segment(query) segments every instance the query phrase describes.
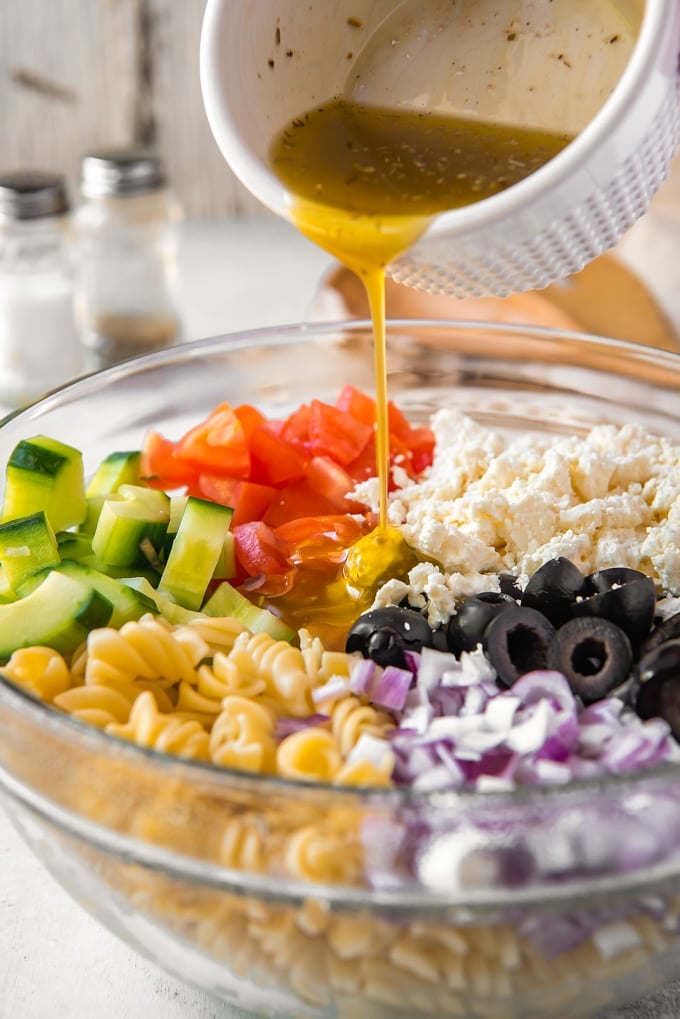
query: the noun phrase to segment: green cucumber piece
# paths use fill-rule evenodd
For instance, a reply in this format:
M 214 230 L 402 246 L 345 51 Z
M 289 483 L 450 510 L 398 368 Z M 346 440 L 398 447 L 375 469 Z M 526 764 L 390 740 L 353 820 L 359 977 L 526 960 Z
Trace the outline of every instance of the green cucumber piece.
M 154 603 L 155 607 L 154 611 L 162 616 L 173 625 L 183 625 L 196 619 L 204 618 L 203 614 L 183 607 L 164 595 L 153 587 L 145 577 L 129 577 L 120 579 L 121 583 L 131 588 Z
M 134 485 L 121 485 L 117 492 L 105 499 L 92 540 L 92 552 L 105 565 L 129 567 L 148 567 L 153 558 L 162 547 L 166 532 L 169 516 L 169 497 L 162 491 Z
M 29 594 L 9 604 L 0 605 L 0 659 L 7 660 L 16 649 L 38 645 L 50 647 L 65 655 L 70 655 L 87 636 L 91 629 L 108 624 L 112 611 L 112 604 L 97 591 L 80 581 L 51 569 L 42 582 Z
M 7 464 L 5 488 L 2 511 L 2 520 L 10 520 L 31 515 L 41 510 L 45 513 L 55 533 L 81 524 L 85 518 L 87 508 L 82 453 L 77 449 L 45 436 L 38 436 L 20 441 L 14 449 Z
M 233 532 L 229 531 L 225 536 L 224 543 L 213 576 L 217 580 L 226 580 L 233 579 L 237 574 L 235 547 L 235 538 Z
M 44 511 L 40 510 L 32 515 L 0 523 L 0 562 L 2 566 L 4 581 L 11 590 L 16 591 L 26 579 L 47 567 L 54 567 L 61 561 L 56 538 Z
M 122 484 L 138 484 L 140 477 L 140 465 L 141 455 L 140 451 L 127 451 L 123 452 L 113 452 L 104 458 L 87 485 L 86 492 L 86 497 L 105 496 L 115 493 Z
M 243 624 L 252 633 L 266 632 L 276 640 L 292 642 L 297 638 L 297 633 L 269 610 L 256 606 L 234 587 L 225 581 L 218 586 L 202 608 L 206 615 L 214 617 L 233 617 Z
M 122 451 L 109 454 L 100 464 L 86 487 L 87 510 L 85 519 L 81 526 L 81 530 L 89 534 L 94 533 L 104 500 L 108 496 L 117 492 L 122 484 L 139 484 L 141 455 L 139 451 Z
M 189 497 L 158 585 L 159 591 L 168 595 L 181 606 L 194 610 L 200 609 L 207 589 L 220 559 L 224 552 L 226 536 L 229 532 L 233 509 L 195 497 Z
M 140 576 L 145 577 L 152 587 L 156 587 L 158 580 L 158 573 L 150 569 L 145 570 L 138 567 L 122 566 L 118 566 L 103 563 L 99 558 L 94 555 L 90 555 L 81 558 L 79 561 L 88 566 L 115 579 L 121 580 L 129 578 L 132 576 Z
M 92 547 L 91 536 L 86 534 L 74 531 L 64 531 L 58 533 L 56 536 L 59 554 L 61 559 L 66 559 L 79 560 L 92 556 Z
M 98 592 L 111 603 L 112 609 L 108 625 L 119 629 L 126 621 L 137 620 L 147 613 L 159 614 L 155 602 L 142 593 L 103 573 L 79 561 L 71 560 L 63 560 L 55 570 L 72 578 Z M 38 585 L 34 582 L 44 580 L 46 572 L 30 579 L 28 584 L 19 589 L 18 593 L 22 598 Z
M 173 542 L 179 527 L 180 521 L 186 507 L 189 497 L 188 495 L 170 495 L 170 512 L 164 547 L 164 553 L 166 561 L 172 547 Z

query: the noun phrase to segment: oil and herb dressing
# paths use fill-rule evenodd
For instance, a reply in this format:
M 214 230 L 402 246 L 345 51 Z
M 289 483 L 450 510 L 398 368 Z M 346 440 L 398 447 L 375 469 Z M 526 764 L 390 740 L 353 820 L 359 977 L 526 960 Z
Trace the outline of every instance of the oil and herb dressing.
M 377 528 L 347 550 L 342 571 L 332 582 L 280 607 L 296 626 L 309 625 L 312 614 L 320 620 L 326 611 L 348 624 L 369 605 L 377 586 L 388 576 L 404 576 L 417 559 L 396 530 L 388 528 L 389 446 L 384 282 L 386 267 L 420 237 L 435 215 L 491 197 L 533 173 L 563 149 L 571 138 L 548 132 L 410 110 L 366 106 L 339 97 L 297 116 L 276 138 L 270 152 L 271 167 L 288 191 L 292 218 L 300 231 L 362 278 L 368 296 L 374 332 L 376 415 L 376 463 L 379 482 L 379 518 Z

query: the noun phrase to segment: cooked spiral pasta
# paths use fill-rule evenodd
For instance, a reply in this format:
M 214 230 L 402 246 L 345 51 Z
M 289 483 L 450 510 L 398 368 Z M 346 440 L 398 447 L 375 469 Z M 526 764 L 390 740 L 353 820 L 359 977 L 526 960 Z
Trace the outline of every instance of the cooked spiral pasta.
M 225 767 L 230 767 L 253 772 L 273 772 L 276 759 L 276 750 L 273 737 L 274 717 L 265 707 L 247 698 L 231 695 L 224 699 L 221 711 L 214 723 L 210 735 L 210 756 L 213 762 Z
M 176 638 L 182 643 L 188 634 L 196 635 L 208 648 L 210 656 L 214 656 L 217 652 L 227 652 L 231 650 L 238 635 L 244 632 L 245 628 L 237 619 L 230 617 L 206 617 L 193 619 L 187 624 L 177 627 L 175 634 Z
M 378 738 L 384 737 L 393 724 L 389 716 L 366 704 L 362 704 L 356 696 L 347 696 L 333 704 L 331 711 L 331 729 L 343 760 L 347 758 L 364 733 Z
M 54 705 L 82 721 L 103 729 L 110 725 L 127 723 L 135 700 L 134 688 L 124 691 L 102 685 L 93 684 L 74 687 L 65 691 L 54 698 Z
M 260 871 L 264 869 L 267 856 L 265 848 L 265 839 L 267 834 L 257 817 L 243 817 L 236 816 L 229 819 L 224 829 L 219 849 L 219 862 L 225 866 L 237 869 L 245 869 L 251 871 Z
M 191 720 L 187 721 L 159 712 L 158 707 L 153 695 L 150 691 L 145 691 L 137 697 L 132 707 L 128 721 L 123 724 L 112 723 L 105 728 L 107 733 L 129 740 L 143 746 L 193 759 L 210 760 L 209 735 L 198 722 Z
M 279 745 L 276 756 L 277 771 L 282 776 L 294 779 L 327 782 L 331 782 L 340 770 L 342 763 L 341 756 L 332 733 L 319 727 L 310 727 L 286 737 Z
M 172 626 L 163 619 L 147 615 L 138 621 L 125 623 L 119 631 L 109 627 L 96 629 L 89 634 L 87 645 L 87 660 L 85 670 L 85 683 L 124 684 L 135 679 L 149 679 L 161 686 L 170 686 L 181 680 L 196 683 L 196 668 L 202 658 L 209 656 L 209 647 L 204 641 L 194 642 L 190 648 L 176 640 Z
M 315 677 L 307 672 L 303 655 L 299 649 L 284 641 L 278 641 L 263 632 L 252 635 L 244 633 L 237 638 L 233 649 L 229 655 L 230 660 L 249 677 L 258 677 L 264 682 L 266 692 L 286 713 L 296 717 L 304 717 L 312 711 L 310 691 Z
M 60 655 L 46 648 L 28 648 L 14 654 L 5 668 L 6 675 L 57 708 L 112 735 L 154 749 L 211 762 L 219 766 L 313 782 L 383 786 L 390 783 L 394 763 L 386 737 L 392 724 L 389 716 L 346 691 L 355 658 L 342 652 L 327 651 L 318 639 L 301 630 L 300 649 L 265 633 L 251 634 L 235 619 L 199 619 L 177 626 L 149 614 L 118 629 L 107 627 L 93 630 L 69 663 Z M 296 718 L 302 722 L 282 737 L 277 722 L 289 723 Z M 309 725 L 314 714 L 321 715 L 316 724 Z
M 2 667 L 3 674 L 10 680 L 46 702 L 51 702 L 60 694 L 69 689 L 71 682 L 70 669 L 60 653 L 48 647 L 35 646 L 16 650 L 11 656 L 7 664 Z

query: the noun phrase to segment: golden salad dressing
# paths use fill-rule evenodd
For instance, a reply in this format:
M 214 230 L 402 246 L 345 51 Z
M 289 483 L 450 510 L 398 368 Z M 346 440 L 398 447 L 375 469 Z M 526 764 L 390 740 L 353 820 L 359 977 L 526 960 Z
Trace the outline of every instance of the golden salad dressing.
M 371 603 L 376 587 L 388 576 L 404 576 L 416 560 L 397 531 L 388 527 L 389 444 L 384 286 L 386 266 L 418 240 L 435 215 L 490 197 L 535 172 L 566 146 L 571 138 L 540 131 L 408 110 L 365 106 L 343 99 L 334 99 L 297 116 L 275 139 L 270 154 L 271 168 L 289 192 L 293 220 L 300 231 L 362 278 L 369 299 L 374 333 L 376 407 L 376 455 L 379 484 L 379 526 L 348 549 L 341 577 L 302 597 L 284 598 L 281 607 L 291 624 L 319 629 L 310 623 L 312 614 L 320 620 L 327 611 L 348 626 Z

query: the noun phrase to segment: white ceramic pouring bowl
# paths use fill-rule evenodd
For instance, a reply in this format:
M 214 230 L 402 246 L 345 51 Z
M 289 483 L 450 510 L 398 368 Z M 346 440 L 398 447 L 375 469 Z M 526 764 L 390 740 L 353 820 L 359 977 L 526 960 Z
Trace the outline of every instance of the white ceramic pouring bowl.
M 644 211 L 667 174 L 680 137 L 680 88 L 679 83 L 680 7 L 675 0 L 645 0 L 630 55 L 611 90 L 607 73 L 615 35 L 573 48 L 575 12 L 584 4 L 574 0 L 541 41 L 539 32 L 521 41 L 526 60 L 501 75 L 505 98 L 497 116 L 506 120 L 515 110 L 517 120 L 558 130 L 579 131 L 574 141 L 545 167 L 506 191 L 471 206 L 437 216 L 419 242 L 388 269 L 394 279 L 423 289 L 460 296 L 499 295 L 541 287 L 575 272 L 616 242 Z M 201 82 L 207 117 L 218 145 L 234 172 L 255 196 L 279 215 L 290 217 L 290 198 L 268 166 L 268 152 L 275 135 L 295 116 L 329 98 L 352 93 L 352 69 L 365 70 L 367 48 L 398 17 L 403 22 L 404 0 L 373 0 L 362 4 L 359 18 L 354 0 L 282 2 L 274 10 L 268 0 L 208 0 L 201 39 Z M 369 82 L 370 100 L 394 106 L 409 102 L 417 80 L 405 54 L 401 77 L 399 60 L 385 60 Z M 508 30 L 505 47 L 493 49 L 479 31 L 462 34 L 458 64 L 468 51 L 471 63 L 485 53 L 487 76 L 518 41 Z M 479 75 L 470 78 L 461 73 L 461 101 L 468 114 L 494 116 Z M 530 23 L 542 0 L 515 0 L 501 10 L 509 26 Z M 561 93 L 554 69 L 564 61 L 549 59 L 571 40 L 568 92 Z M 420 56 L 442 56 L 442 41 L 415 33 Z M 617 0 L 621 23 L 634 19 L 639 0 Z M 501 9 L 490 0 L 467 0 L 467 6 L 481 14 Z M 451 74 L 438 99 L 446 94 L 451 112 Z M 434 90 L 423 101 L 434 105 Z M 591 70 L 602 66 L 602 79 Z

